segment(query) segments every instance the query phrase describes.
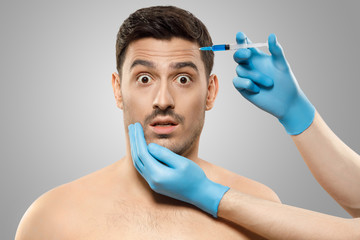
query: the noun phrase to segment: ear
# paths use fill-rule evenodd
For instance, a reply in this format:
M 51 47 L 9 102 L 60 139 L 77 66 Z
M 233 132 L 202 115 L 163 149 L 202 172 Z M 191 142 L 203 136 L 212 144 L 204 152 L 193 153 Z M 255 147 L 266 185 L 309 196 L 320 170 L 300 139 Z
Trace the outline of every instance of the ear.
M 123 109 L 123 103 L 121 91 L 120 78 L 118 74 L 114 72 L 112 75 L 112 85 L 115 99 L 117 107 L 120 107 L 118 108 Z
M 210 76 L 209 79 L 208 89 L 206 103 L 206 109 L 207 111 L 211 109 L 214 105 L 215 100 L 217 96 L 219 86 L 218 85 L 218 79 L 216 75 L 214 74 Z

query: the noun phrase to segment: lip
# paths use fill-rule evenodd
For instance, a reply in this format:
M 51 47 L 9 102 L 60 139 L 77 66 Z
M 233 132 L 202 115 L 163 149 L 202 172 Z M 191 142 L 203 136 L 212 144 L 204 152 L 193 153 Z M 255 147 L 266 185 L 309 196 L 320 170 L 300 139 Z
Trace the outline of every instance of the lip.
M 155 119 L 149 124 L 151 129 L 157 134 L 162 134 L 162 135 L 166 134 L 170 134 L 175 131 L 178 125 L 178 122 L 177 122 L 173 119 L 169 117 L 165 117 L 161 118 L 157 118 Z
M 177 129 L 177 124 L 176 126 L 172 125 L 170 126 L 151 126 L 151 128 L 156 134 L 165 135 L 170 134 L 175 131 L 176 127 Z

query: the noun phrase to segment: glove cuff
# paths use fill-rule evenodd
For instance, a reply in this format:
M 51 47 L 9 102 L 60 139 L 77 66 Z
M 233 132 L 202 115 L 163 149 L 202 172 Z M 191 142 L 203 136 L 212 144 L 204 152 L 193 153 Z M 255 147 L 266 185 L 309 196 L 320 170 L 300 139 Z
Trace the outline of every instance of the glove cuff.
M 212 181 L 210 180 L 209 180 L 201 186 L 201 190 L 202 194 L 205 197 L 198 199 L 201 201 L 196 201 L 192 203 L 204 211 L 210 214 L 217 219 L 218 207 L 221 200 L 224 195 L 230 188 L 228 187 Z
M 287 133 L 291 135 L 298 135 L 304 131 L 310 126 L 313 121 L 315 114 L 315 109 L 303 92 L 300 90 L 297 96 L 285 115 L 279 120 L 285 128 Z

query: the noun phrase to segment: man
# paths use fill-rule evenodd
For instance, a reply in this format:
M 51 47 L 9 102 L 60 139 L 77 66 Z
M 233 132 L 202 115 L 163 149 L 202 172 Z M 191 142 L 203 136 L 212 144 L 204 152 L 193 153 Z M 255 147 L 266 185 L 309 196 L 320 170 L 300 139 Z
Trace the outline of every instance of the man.
M 112 84 L 117 106 L 124 111 L 124 125 L 126 129 L 138 121 L 143 128 L 143 137 L 149 143 L 156 143 L 197 164 L 212 182 L 215 189 L 223 194 L 230 188 L 258 198 L 270 201 L 279 202 L 278 198 L 272 190 L 261 184 L 216 166 L 198 157 L 199 141 L 204 122 L 205 112 L 213 107 L 218 91 L 218 80 L 216 75 L 211 75 L 214 55 L 210 52 L 200 53 L 198 47 L 212 45 L 212 41 L 204 25 L 190 13 L 175 7 L 154 7 L 137 10 L 125 21 L 119 31 L 116 45 L 117 67 L 118 73 L 112 74 Z M 260 239 L 262 238 L 229 221 L 215 218 L 190 204 L 170 198 L 154 192 L 138 171 L 142 166 L 134 163 L 131 154 L 134 149 L 130 147 L 130 140 L 127 134 L 126 156 L 117 162 L 103 169 L 72 182 L 53 189 L 36 200 L 25 214 L 19 226 L 16 237 L 17 240 L 44 239 L 203 239 Z

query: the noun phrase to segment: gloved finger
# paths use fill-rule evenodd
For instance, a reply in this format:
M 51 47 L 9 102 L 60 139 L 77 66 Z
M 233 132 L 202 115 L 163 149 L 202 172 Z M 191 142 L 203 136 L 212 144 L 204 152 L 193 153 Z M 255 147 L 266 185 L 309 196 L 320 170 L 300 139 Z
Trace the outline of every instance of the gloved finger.
M 141 163 L 141 165 L 143 165 L 140 159 L 138 157 L 137 152 L 137 148 L 136 144 L 135 137 L 134 125 L 132 124 L 131 123 L 128 127 L 129 133 L 130 144 L 131 150 L 131 155 L 134 163 L 138 161 L 140 161 Z
M 138 172 L 144 177 L 142 171 L 141 172 L 140 168 L 136 162 L 134 162 L 134 165 Z
M 183 158 L 170 150 L 164 147 L 154 143 L 150 143 L 148 146 L 149 153 L 155 158 L 166 165 L 171 168 L 177 168 L 175 167 L 179 166 L 179 161 L 183 160 L 180 158 Z
M 243 78 L 247 78 L 251 80 L 257 84 L 266 87 L 272 87 L 274 83 L 272 79 L 269 77 L 255 70 L 251 70 L 241 65 L 238 65 L 236 69 L 236 72 L 239 77 Z
M 129 138 L 130 140 L 131 154 L 133 162 L 134 165 L 137 170 L 142 174 L 142 170 L 141 169 L 145 167 L 139 158 L 137 152 L 137 148 L 135 138 L 135 129 L 133 124 L 131 124 L 128 126 Z
M 233 84 L 236 89 L 241 93 L 243 91 L 247 91 L 251 93 L 255 93 L 255 94 L 260 92 L 260 88 L 253 82 L 250 79 L 238 77 L 235 77 L 233 80 Z
M 247 63 L 249 59 L 251 56 L 251 51 L 248 49 L 239 49 L 234 53 L 233 57 L 235 61 L 236 62 L 240 64 L 241 63 Z
M 236 40 L 237 44 L 242 44 L 246 43 L 247 36 L 242 32 L 238 32 L 236 35 Z
M 236 35 L 236 40 L 237 44 L 252 43 L 252 41 L 242 32 L 238 32 Z M 257 48 L 247 48 L 254 54 L 259 54 L 262 52 Z
M 147 144 L 144 135 L 143 129 L 140 123 L 136 123 L 134 124 L 135 132 L 135 140 L 137 149 L 137 153 L 140 160 L 141 160 L 145 167 L 147 171 L 151 172 L 156 168 L 161 166 L 161 165 L 157 160 L 152 157 L 148 151 L 147 146 Z
M 288 66 L 287 62 L 285 58 L 283 50 L 281 46 L 278 42 L 275 34 L 270 34 L 268 38 L 269 50 L 275 63 L 278 68 L 282 69 L 286 69 Z

